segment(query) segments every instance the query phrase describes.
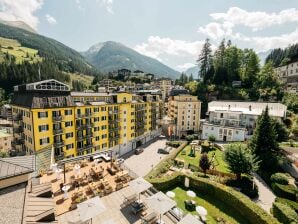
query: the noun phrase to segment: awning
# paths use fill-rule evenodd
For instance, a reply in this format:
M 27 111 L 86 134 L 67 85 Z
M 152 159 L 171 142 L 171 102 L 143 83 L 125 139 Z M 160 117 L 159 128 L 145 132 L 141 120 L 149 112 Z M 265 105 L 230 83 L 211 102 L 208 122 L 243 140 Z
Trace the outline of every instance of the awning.
M 106 210 L 106 208 L 102 201 L 99 197 L 94 197 L 77 205 L 81 221 L 85 222 L 93 218 L 101 213 Z
M 188 214 L 180 220 L 177 224 L 203 224 L 202 222 L 197 219 L 197 218 L 190 214 Z
M 175 201 L 171 199 L 163 193 L 162 192 L 158 192 L 150 197 L 145 199 L 145 202 L 148 206 L 150 208 L 161 215 L 164 214 L 176 206 L 176 202 Z

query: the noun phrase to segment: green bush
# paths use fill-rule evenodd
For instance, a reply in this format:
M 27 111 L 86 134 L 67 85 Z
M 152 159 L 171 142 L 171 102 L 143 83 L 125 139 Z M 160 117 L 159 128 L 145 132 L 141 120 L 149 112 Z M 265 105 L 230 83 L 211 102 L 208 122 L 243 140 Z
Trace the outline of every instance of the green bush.
M 214 135 L 210 135 L 209 134 L 208 139 L 210 142 L 214 142 L 216 139 Z
M 247 176 L 241 176 L 243 177 L 239 180 L 235 180 L 233 179 L 227 180 L 226 185 L 233 187 L 236 187 L 241 189 L 240 192 L 253 199 L 258 197 L 258 189 L 257 185 L 253 183 L 253 179 Z
M 271 185 L 274 193 L 278 196 L 284 198 L 294 201 L 296 201 L 296 196 L 298 192 L 297 191 L 297 187 L 296 187 L 292 185 L 284 185 L 276 183 L 272 183 Z
M 281 184 L 288 185 L 289 181 L 287 176 L 285 175 L 287 174 L 281 173 L 276 173 L 270 176 L 272 177 L 270 178 L 271 182 Z
M 293 208 L 291 209 L 294 209 L 298 214 L 298 203 L 284 198 L 280 198 L 278 197 L 274 200 L 277 202 L 288 205 L 289 206 Z
M 180 146 L 180 142 L 166 142 L 166 145 L 176 148 Z
M 182 173 L 176 173 L 169 177 L 166 177 L 149 180 L 153 185 L 157 189 L 163 191 L 179 186 L 183 186 L 185 177 L 186 175 L 190 180 L 190 188 L 197 192 L 209 195 L 220 201 L 229 205 L 237 211 L 243 216 L 246 217 L 249 223 L 268 224 L 275 224 L 280 223 L 247 197 L 241 193 L 236 191 L 229 187 L 204 178 L 181 174 Z
M 287 205 L 278 202 L 274 202 L 273 205 L 272 210 L 271 210 L 274 217 L 275 217 L 282 223 L 287 224 L 291 224 L 298 223 L 298 216 L 296 212 L 292 208 Z

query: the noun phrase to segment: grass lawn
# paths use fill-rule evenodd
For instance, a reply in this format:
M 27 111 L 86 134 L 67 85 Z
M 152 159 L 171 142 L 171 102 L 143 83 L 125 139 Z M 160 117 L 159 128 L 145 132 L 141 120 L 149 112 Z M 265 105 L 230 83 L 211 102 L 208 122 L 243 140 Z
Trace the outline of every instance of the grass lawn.
M 221 150 L 217 149 L 216 149 L 208 152 L 208 156 L 210 160 L 211 159 L 214 152 L 215 153 L 215 157 L 214 161 L 215 169 L 222 172 L 228 173 L 230 172 L 228 168 L 227 169 L 227 164 L 224 162 L 223 157 L 223 153 Z M 200 153 L 196 151 L 195 153 L 195 157 L 188 156 L 190 152 L 191 148 L 188 144 L 178 155 L 177 158 L 183 160 L 189 164 L 193 165 L 199 167 Z M 182 155 L 182 153 L 185 149 L 186 153 L 185 155 Z
M 176 201 L 178 207 L 182 209 L 183 211 L 188 212 L 192 214 L 197 215 L 197 212 L 195 211 L 190 212 L 186 210 L 184 205 L 184 201 L 190 199 L 195 201 L 197 205 L 203 206 L 207 211 L 208 212 L 207 219 L 207 223 L 210 224 L 215 224 L 217 223 L 216 218 L 221 218 L 227 222 L 225 223 L 239 223 L 243 224 L 248 223 L 250 223 L 245 220 L 245 218 L 239 215 L 239 213 L 229 206 L 213 198 L 212 196 L 200 194 L 197 193 L 197 197 L 193 198 L 189 198 L 186 193 L 186 191 L 179 187 L 175 187 L 177 188 L 171 189 L 171 191 L 175 192 L 175 197 L 172 199 Z

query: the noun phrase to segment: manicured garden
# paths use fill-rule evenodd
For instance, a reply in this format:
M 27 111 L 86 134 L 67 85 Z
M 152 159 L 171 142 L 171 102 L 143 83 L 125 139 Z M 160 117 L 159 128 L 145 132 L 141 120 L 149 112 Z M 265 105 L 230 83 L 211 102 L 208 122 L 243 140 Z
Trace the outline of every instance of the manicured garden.
M 228 170 L 227 165 L 223 159 L 223 152 L 217 148 L 213 147 L 206 151 L 207 155 L 208 153 L 209 160 L 211 160 L 213 156 L 214 153 L 215 157 L 213 161 L 214 167 L 217 171 L 220 171 L 225 173 L 229 173 L 229 168 Z M 194 157 L 190 156 L 189 155 L 191 151 L 191 147 L 192 146 L 188 145 L 178 154 L 177 158 L 181 160 L 183 160 L 188 164 L 192 166 L 199 167 L 199 163 L 201 154 L 199 151 L 195 151 L 195 155 Z
M 196 202 L 196 205 L 202 206 L 206 209 L 208 213 L 206 219 L 207 217 L 207 223 L 214 224 L 218 223 L 219 220 L 226 223 L 250 223 L 246 221 L 245 217 L 243 217 L 236 211 L 232 208 L 226 204 L 224 204 L 210 195 L 204 194 L 197 192 L 197 196 L 195 198 L 191 198 L 186 194 L 186 190 L 185 190 L 180 187 L 175 187 L 177 188 L 171 189 L 169 189 L 175 193 L 175 197 L 172 199 L 176 201 L 178 207 L 182 209 L 184 212 L 188 212 L 194 215 L 198 215 L 196 211 L 189 211 L 185 208 L 184 201 L 187 200 L 192 200 Z

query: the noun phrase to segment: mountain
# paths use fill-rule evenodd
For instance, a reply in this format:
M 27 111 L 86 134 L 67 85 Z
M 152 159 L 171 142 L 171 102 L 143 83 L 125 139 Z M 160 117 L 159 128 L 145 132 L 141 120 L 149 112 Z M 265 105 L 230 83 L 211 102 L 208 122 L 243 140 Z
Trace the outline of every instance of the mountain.
M 36 30 L 35 30 L 30 26 L 24 22 L 22 21 L 9 21 L 1 20 L 0 18 L 0 23 L 14 27 L 18 28 L 34 33 L 36 33 Z
M 199 67 L 198 66 L 195 66 L 188 68 L 184 73 L 188 75 L 188 76 L 192 74 L 194 78 L 195 79 L 199 78 L 199 74 L 198 76 L 199 71 Z
M 34 49 L 38 51 L 39 56 L 45 58 L 50 59 L 55 62 L 61 71 L 70 72 L 78 72 L 87 74 L 91 74 L 95 72 L 93 66 L 90 65 L 82 55 L 78 52 L 55 40 L 38 34 L 30 31 L 24 30 L 24 28 L 17 28 L 17 27 L 0 23 L 0 37 L 17 40 L 22 46 Z
M 103 72 L 111 72 L 123 68 L 131 70 L 140 70 L 147 73 L 150 73 L 165 77 L 176 78 L 179 76 L 179 72 L 163 64 L 157 60 L 147 56 L 141 54 L 132 49 L 125 46 L 123 44 L 111 41 L 107 41 L 109 42 L 99 43 L 90 47 L 87 51 L 82 53 L 88 61 L 90 63 Z
M 260 64 L 263 65 L 265 64 L 265 61 L 269 54 L 271 53 L 272 49 L 262 52 L 259 52 L 258 55 L 260 60 Z

